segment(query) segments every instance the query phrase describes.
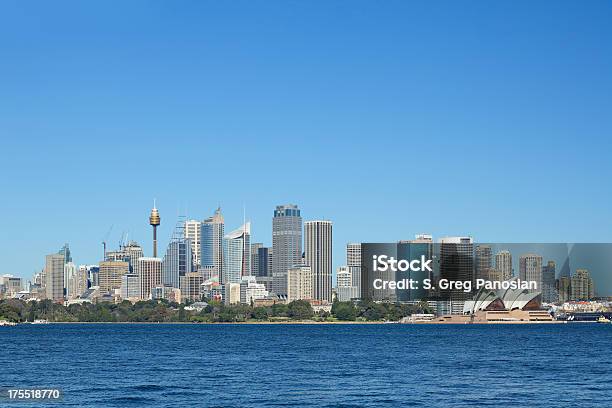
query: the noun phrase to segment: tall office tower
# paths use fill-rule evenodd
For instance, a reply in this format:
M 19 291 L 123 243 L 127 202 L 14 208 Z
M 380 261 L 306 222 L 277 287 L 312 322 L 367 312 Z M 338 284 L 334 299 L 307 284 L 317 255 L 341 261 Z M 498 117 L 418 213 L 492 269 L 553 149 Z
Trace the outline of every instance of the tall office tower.
M 302 221 L 301 212 L 297 205 L 289 204 L 287 205 L 281 205 L 276 207 L 272 223 L 272 246 L 273 250 L 272 265 L 273 291 L 279 295 L 287 295 L 287 271 L 294 265 L 301 264 L 302 248 Z
M 121 280 L 122 276 L 129 273 L 129 263 L 125 261 L 102 261 L 99 266 L 99 285 L 101 293 L 113 293 L 115 289 L 119 289 L 121 286 Z
M 161 219 L 158 211 L 154 202 L 154 206 L 152 210 L 149 218 L 149 222 L 150 224 L 153 228 L 153 258 L 157 258 L 157 228 L 160 224 Z
M 295 265 L 287 270 L 287 301 L 290 302 L 297 300 L 308 300 L 313 299 L 313 279 L 311 267 L 307 265 Z
M 522 255 L 519 259 L 519 279 L 526 281 L 535 281 L 537 284 L 537 289 L 533 290 L 536 292 L 542 292 L 543 285 L 542 274 L 542 256 L 535 254 L 528 254 Z
M 67 263 L 72 262 L 72 258 L 70 249 L 69 248 L 69 244 L 67 243 L 65 243 L 58 253 L 59 254 L 64 256 L 64 263 Z
M 130 268 L 130 272 L 134 274 L 138 274 L 138 259 L 144 256 L 142 247 L 138 243 L 134 241 L 130 241 L 127 245 L 122 248 L 125 254 L 125 258 L 129 263 Z
M 121 284 L 120 295 L 123 300 L 130 299 L 134 300 L 140 299 L 140 280 L 138 275 L 133 273 L 122 275 L 121 280 Z
M 346 258 L 347 266 L 351 274 L 352 281 L 351 285 L 357 288 L 358 297 L 360 297 L 361 291 L 361 243 L 348 243 L 346 249 Z
M 185 239 L 179 236 L 173 238 L 169 244 L 165 255 L 163 259 L 162 270 L 162 284 L 176 288 L 180 288 L 180 279 L 188 273 L 192 272 L 193 262 L 192 248 L 190 239 Z
M 72 262 L 69 262 L 64 265 L 64 279 L 65 297 L 70 299 L 76 297 L 76 291 L 74 286 L 77 273 L 76 265 Z
M 63 302 L 64 298 L 64 282 L 65 254 L 55 253 L 57 254 L 46 255 L 45 274 L 45 288 L 46 298 L 54 302 Z
M 97 265 L 91 265 L 87 267 L 87 272 L 88 280 L 90 285 L 88 286 L 99 286 L 99 266 Z
M 220 277 L 223 269 L 223 247 L 224 225 L 224 219 L 221 213 L 221 208 L 218 208 L 213 216 L 208 218 L 201 223 L 201 253 L 200 258 L 201 268 L 203 268 L 208 276 L 215 276 Z
M 201 245 L 201 228 L 202 222 L 195 220 L 186 220 L 184 226 L 184 235 L 185 239 L 189 239 L 191 244 L 191 251 L 193 255 L 193 266 L 192 270 L 196 271 L 201 265 L 200 261 Z
M 337 283 L 337 297 L 339 301 L 349 301 L 355 299 L 359 297 L 359 293 L 356 286 L 353 285 L 353 280 L 350 268 L 347 266 L 339 266 L 336 271 Z
M 161 285 L 162 275 L 162 260 L 158 258 L 143 257 L 139 259 L 139 265 L 140 295 L 141 299 L 150 299 L 152 288 Z
M 304 224 L 305 250 L 305 263 L 311 267 L 313 279 L 313 299 L 330 302 L 332 301 L 332 225 L 331 221 L 309 221 Z
M 250 248 L 250 222 L 247 222 L 239 228 L 224 236 L 223 241 L 223 266 L 221 280 L 221 284 L 230 283 L 240 283 L 243 276 L 249 276 L 251 271 L 250 260 L 251 251 Z
M 77 297 L 83 294 L 88 288 L 88 270 L 86 265 L 79 265 L 76 276 L 74 286 Z
M 473 240 L 469 237 L 447 237 L 440 239 L 439 244 L 440 258 L 440 278 L 450 281 L 473 281 L 473 270 L 474 266 L 473 253 Z M 458 288 L 450 288 L 448 289 L 440 290 L 440 295 L 447 300 L 456 301 L 461 302 L 472 298 L 473 294 Z
M 570 290 L 570 300 L 588 300 L 592 299 L 595 295 L 593 282 L 587 269 L 577 269 L 575 274 L 571 277 Z
M 263 276 L 259 274 L 261 273 L 260 272 L 259 249 L 263 248 L 263 244 L 261 243 L 252 243 L 251 246 L 251 256 L 250 260 L 251 264 L 251 270 L 250 275 L 253 276 Z
M 498 252 L 495 256 L 495 268 L 497 272 L 501 274 L 502 279 L 505 281 L 509 280 L 513 277 L 512 260 L 512 256 L 510 252 L 505 250 Z
M 543 283 L 542 292 L 542 301 L 546 303 L 552 303 L 558 301 L 558 294 L 556 288 L 556 265 L 554 261 L 548 261 L 548 263 L 542 267 L 542 279 Z
M 571 299 L 571 278 L 567 276 L 560 276 L 556 283 L 557 283 L 557 290 L 559 294 L 559 302 L 564 303 Z
M 490 280 L 490 273 L 493 266 L 493 258 L 491 246 L 489 245 L 477 244 L 475 250 L 475 279 L 481 279 Z
M 268 247 L 262 247 L 258 249 L 258 257 L 259 265 L 258 269 L 259 275 L 257 276 L 264 277 L 269 277 L 272 283 L 272 260 L 273 252 L 272 248 Z

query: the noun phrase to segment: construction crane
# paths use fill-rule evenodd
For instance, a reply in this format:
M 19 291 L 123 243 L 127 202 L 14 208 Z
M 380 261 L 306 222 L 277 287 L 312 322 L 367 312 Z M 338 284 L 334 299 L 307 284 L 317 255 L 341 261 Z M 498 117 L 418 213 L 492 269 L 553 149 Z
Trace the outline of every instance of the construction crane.
M 102 243 L 103 247 L 103 260 L 106 260 L 106 253 L 107 243 L 106 241 L 108 240 L 109 236 L 112 231 L 114 225 L 111 225 L 107 233 L 103 239 Z

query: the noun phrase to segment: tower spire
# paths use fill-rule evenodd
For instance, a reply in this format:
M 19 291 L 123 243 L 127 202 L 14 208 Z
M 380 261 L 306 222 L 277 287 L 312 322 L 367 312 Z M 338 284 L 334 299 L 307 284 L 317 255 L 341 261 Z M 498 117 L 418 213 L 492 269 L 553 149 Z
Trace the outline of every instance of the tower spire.
M 149 218 L 149 222 L 150 224 L 153 228 L 153 257 L 156 258 L 157 256 L 157 226 L 159 226 L 161 221 L 159 213 L 156 207 L 156 201 L 154 198 L 154 205 Z

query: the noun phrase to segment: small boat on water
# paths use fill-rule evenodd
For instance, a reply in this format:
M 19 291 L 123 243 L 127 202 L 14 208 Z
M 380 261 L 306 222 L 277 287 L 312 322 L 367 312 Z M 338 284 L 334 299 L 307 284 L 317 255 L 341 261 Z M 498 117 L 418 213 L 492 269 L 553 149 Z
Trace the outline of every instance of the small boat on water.
M 16 323 L 4 320 L 1 320 L 0 322 L 0 326 L 15 326 L 16 324 Z
M 598 323 L 611 323 L 611 320 L 607 318 L 603 315 L 601 315 L 597 320 Z
M 36 319 L 31 323 L 34 324 L 48 324 L 48 320 L 42 319 Z

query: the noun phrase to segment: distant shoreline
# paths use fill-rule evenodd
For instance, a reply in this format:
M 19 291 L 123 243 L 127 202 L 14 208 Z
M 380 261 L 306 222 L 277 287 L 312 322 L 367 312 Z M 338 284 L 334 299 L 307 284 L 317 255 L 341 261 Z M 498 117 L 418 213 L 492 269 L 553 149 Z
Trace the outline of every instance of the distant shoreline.
M 111 324 L 134 325 L 386 325 L 390 324 L 397 325 L 518 325 L 539 325 L 585 323 L 598 323 L 594 321 L 587 321 L 573 322 L 552 320 L 554 321 L 517 321 L 495 322 L 457 322 L 435 321 L 428 321 L 412 323 L 408 323 L 373 321 L 341 321 L 327 322 L 305 321 L 258 321 L 236 322 L 50 322 L 42 324 L 33 324 L 38 325 L 56 324 L 61 325 L 73 324 L 88 325 L 106 325 Z M 32 325 L 32 323 L 19 323 L 19 325 Z

